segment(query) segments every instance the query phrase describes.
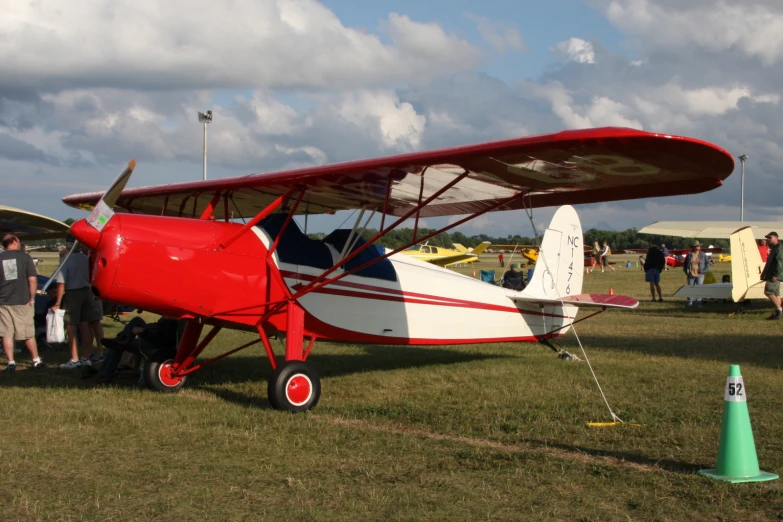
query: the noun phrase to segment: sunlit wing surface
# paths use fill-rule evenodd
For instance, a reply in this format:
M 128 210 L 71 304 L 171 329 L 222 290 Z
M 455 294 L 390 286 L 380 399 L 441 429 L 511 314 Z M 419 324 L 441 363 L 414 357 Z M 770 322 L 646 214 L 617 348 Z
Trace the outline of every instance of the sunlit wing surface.
M 402 216 L 421 201 L 432 200 L 419 212 L 421 217 L 469 214 L 488 209 L 503 210 L 696 193 L 714 189 L 733 171 L 734 163 L 729 153 L 711 144 L 694 139 L 621 128 L 603 128 L 566 131 L 560 133 L 288 171 L 233 178 L 124 190 L 114 206 L 117 211 L 198 218 L 217 194 L 220 198 L 212 213 L 216 218 L 252 216 L 293 187 L 307 188 L 307 192 L 296 212 L 314 214 L 361 208 Z M 89 210 L 96 204 L 101 193 L 68 196 L 63 201 L 70 206 Z
M 0 234 L 12 233 L 24 240 L 32 240 L 64 238 L 67 234 L 69 229 L 68 225 L 54 219 L 38 214 L 7 206 L 0 206 Z
M 755 239 L 763 239 L 771 231 L 775 231 L 779 228 L 783 228 L 783 223 L 779 222 L 719 221 L 688 222 L 684 221 L 663 221 L 656 222 L 641 229 L 638 233 L 677 237 L 692 238 L 729 239 L 732 233 L 743 227 L 751 227 Z

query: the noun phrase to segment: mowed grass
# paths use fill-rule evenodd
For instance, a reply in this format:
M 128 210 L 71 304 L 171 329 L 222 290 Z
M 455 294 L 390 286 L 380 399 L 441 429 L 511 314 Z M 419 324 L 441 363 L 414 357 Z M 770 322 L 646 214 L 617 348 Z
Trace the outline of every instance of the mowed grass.
M 586 421 L 609 421 L 609 415 L 586 364 L 561 361 L 547 348 L 536 344 L 500 344 L 433 347 L 352 346 L 318 343 L 310 359 L 322 375 L 323 395 L 320 404 L 310 413 L 293 415 L 270 410 L 265 396 L 270 368 L 260 347 L 251 348 L 193 374 L 181 394 L 164 395 L 137 388 L 134 376 L 122 377 L 114 388 L 89 388 L 76 373 L 53 369 L 39 373 L 27 369 L 29 358 L 23 355 L 16 375 L 0 375 L 3 398 L 0 414 L 0 520 L 685 520 L 774 520 L 783 518 L 782 482 L 730 485 L 698 476 L 696 470 L 714 466 L 720 432 L 725 378 L 729 363 L 741 363 L 761 468 L 783 473 L 783 353 L 780 340 L 783 323 L 763 321 L 772 309 L 761 302 L 745 315 L 731 316 L 734 305 L 707 304 L 702 310 L 688 309 L 680 299 L 652 304 L 640 270 L 619 268 L 617 273 L 587 274 L 584 291 L 622 293 L 646 300 L 633 312 L 608 311 L 576 327 L 613 410 L 624 420 L 642 427 L 588 428 Z M 207 352 L 213 356 L 251 339 L 248 333 L 222 332 Z M 671 295 L 685 280 L 680 269 L 663 273 L 664 295 Z M 567 351 L 583 356 L 571 332 L 561 342 Z M 49 362 L 65 361 L 66 353 L 43 353 Z M 108 336 L 118 328 L 105 319 Z M 492 267 L 491 255 L 480 265 Z

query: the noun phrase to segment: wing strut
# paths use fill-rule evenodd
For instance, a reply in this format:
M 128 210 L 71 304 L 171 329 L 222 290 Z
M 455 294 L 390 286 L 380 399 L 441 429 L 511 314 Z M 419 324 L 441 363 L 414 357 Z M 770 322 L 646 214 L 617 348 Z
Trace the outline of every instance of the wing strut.
M 260 211 L 254 218 L 249 221 L 238 231 L 222 243 L 221 243 L 218 250 L 224 250 L 241 236 L 283 204 L 293 193 L 299 187 L 293 186 L 282 195 L 277 198 L 269 205 Z
M 261 324 L 271 316 L 280 311 L 288 302 L 292 302 L 311 292 L 361 270 L 410 247 L 415 243 L 406 244 L 383 255 L 331 278 L 326 277 L 338 268 L 373 244 L 373 243 L 410 217 L 418 209 L 414 209 L 404 215 L 386 229 L 381 231 L 363 245 L 356 249 L 345 258 L 305 285 L 301 286 L 298 290 L 285 300 L 274 304 L 259 320 L 257 324 Z M 454 228 L 474 218 L 509 204 L 524 195 L 523 192 L 503 200 L 494 202 L 483 209 L 418 239 L 417 243 L 423 241 Z M 430 200 L 440 195 L 440 191 L 423 203 L 427 204 Z M 440 190 L 444 191 L 451 187 L 447 186 Z M 266 303 L 271 305 L 274 303 Z

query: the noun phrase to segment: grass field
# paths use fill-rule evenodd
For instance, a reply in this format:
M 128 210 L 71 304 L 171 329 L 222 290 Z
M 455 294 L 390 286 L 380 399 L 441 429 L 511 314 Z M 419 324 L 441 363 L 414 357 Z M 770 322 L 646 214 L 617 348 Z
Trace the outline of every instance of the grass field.
M 576 326 L 612 407 L 621 418 L 642 427 L 587 428 L 586 422 L 610 419 L 586 364 L 558 360 L 549 349 L 532 343 L 420 348 L 318 344 L 310 359 L 323 377 L 323 397 L 314 411 L 296 416 L 271 410 L 266 403 L 266 379 L 271 371 L 260 347 L 251 348 L 194 374 L 178 395 L 163 395 L 137 388 L 131 375 L 110 388 L 90 388 L 74 373 L 53 369 L 38 373 L 27 369 L 30 359 L 23 355 L 16 375 L 0 375 L 3 399 L 0 414 L 0 520 L 680 520 L 783 520 L 783 482 L 730 485 L 696 475 L 696 470 L 714 466 L 719 440 L 725 379 L 729 363 L 741 363 L 761 468 L 783 473 L 783 323 L 763 321 L 772 308 L 761 303 L 745 315 L 731 316 L 733 305 L 708 304 L 701 310 L 687 308 L 680 299 L 652 304 L 640 270 L 619 268 L 617 273 L 587 274 L 584 291 L 624 293 L 644 300 L 635 312 L 608 312 Z M 246 333 L 222 332 L 209 351 L 216 354 L 251 339 Z M 663 273 L 664 295 L 671 295 L 685 280 L 680 269 Z M 582 356 L 571 332 L 561 342 L 567 350 Z M 43 353 L 49 363 L 63 362 L 66 353 Z M 118 328 L 106 320 L 108 336 Z M 715 269 L 727 273 L 728 264 Z

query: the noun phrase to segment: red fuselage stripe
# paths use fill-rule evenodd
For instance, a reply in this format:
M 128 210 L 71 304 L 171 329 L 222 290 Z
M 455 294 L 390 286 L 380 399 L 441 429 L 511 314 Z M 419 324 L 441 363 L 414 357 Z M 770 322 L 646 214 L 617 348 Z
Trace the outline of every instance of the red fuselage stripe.
M 335 286 L 342 286 L 361 289 L 370 292 L 379 292 L 374 294 L 334 288 L 322 287 L 314 291 L 318 293 L 383 301 L 400 302 L 451 307 L 467 308 L 546 317 L 574 319 L 567 316 L 520 309 L 515 307 L 498 305 L 487 303 L 477 302 L 404 291 L 350 282 L 339 281 L 331 284 Z M 305 280 L 312 280 L 315 276 L 284 271 L 280 273 L 286 278 Z M 295 285 L 292 289 L 297 292 L 299 285 Z

